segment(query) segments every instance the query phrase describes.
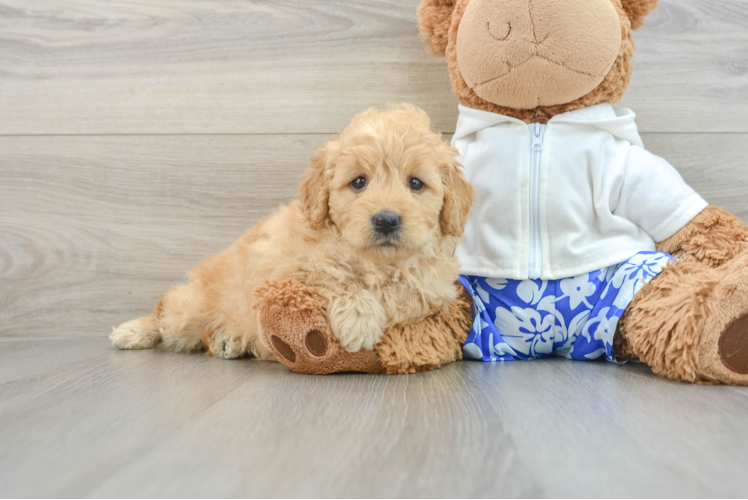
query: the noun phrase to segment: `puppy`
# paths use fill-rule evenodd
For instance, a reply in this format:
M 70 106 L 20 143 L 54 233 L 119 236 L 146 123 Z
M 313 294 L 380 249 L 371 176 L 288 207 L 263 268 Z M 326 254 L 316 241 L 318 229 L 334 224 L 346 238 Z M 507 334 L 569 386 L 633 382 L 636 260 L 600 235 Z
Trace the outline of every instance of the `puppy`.
M 468 217 L 474 197 L 473 188 L 466 182 L 454 157 L 458 154 L 430 130 L 427 114 L 411 106 L 400 106 L 384 112 L 369 110 L 358 115 L 339 137 L 332 138 L 313 158 L 298 191 L 299 199 L 263 220 L 222 253 L 203 262 L 189 273 L 189 283 L 166 291 L 149 315 L 125 323 L 114 329 L 109 339 L 120 349 L 146 349 L 161 343 L 177 352 L 206 348 L 212 355 L 228 359 L 247 355 L 266 360 L 275 359 L 269 347 L 262 343 L 254 291 L 268 280 L 292 278 L 315 290 L 326 309 L 331 329 L 347 352 L 373 348 L 388 326 L 420 321 L 436 311 L 446 310 L 457 295 L 458 262 L 452 255 Z

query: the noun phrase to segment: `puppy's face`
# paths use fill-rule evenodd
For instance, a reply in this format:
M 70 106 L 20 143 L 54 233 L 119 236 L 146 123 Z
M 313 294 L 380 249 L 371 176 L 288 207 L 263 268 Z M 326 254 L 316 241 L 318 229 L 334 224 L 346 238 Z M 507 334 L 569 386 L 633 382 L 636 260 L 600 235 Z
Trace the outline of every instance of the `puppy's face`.
M 438 135 L 430 131 L 427 115 L 411 107 L 404 107 L 384 113 L 371 110 L 358 115 L 340 137 L 332 141 L 318 153 L 316 169 L 314 160 L 310 174 L 302 185 L 301 196 L 311 220 L 326 218 L 325 222 L 335 226 L 351 247 L 373 259 L 395 260 L 408 257 L 431 242 L 448 235 L 460 236 L 474 197 L 472 188 L 463 178 L 454 159 L 456 152 L 445 144 Z
M 378 139 L 363 136 L 342 150 L 330 184 L 329 215 L 334 224 L 339 228 L 343 237 L 354 247 L 365 252 L 386 254 L 410 253 L 426 245 L 436 234 L 444 193 L 440 169 L 430 158 L 423 157 L 419 147 L 389 144 L 392 148 L 385 147 Z

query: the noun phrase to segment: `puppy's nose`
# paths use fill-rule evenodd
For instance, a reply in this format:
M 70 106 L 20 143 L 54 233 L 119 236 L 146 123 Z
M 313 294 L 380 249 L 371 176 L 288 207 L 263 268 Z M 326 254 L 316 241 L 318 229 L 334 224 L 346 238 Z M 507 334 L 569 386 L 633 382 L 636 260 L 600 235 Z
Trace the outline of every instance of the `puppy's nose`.
M 382 211 L 375 215 L 372 219 L 373 226 L 376 232 L 383 235 L 388 235 L 397 231 L 400 229 L 402 222 L 400 216 L 391 211 Z

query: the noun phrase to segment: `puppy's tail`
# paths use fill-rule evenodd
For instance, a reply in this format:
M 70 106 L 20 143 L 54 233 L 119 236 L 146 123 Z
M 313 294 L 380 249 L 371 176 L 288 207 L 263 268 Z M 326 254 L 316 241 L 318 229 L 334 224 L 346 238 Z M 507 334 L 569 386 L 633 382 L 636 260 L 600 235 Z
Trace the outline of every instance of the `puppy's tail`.
M 147 349 L 154 348 L 161 340 L 161 335 L 158 327 L 162 306 L 160 301 L 150 314 L 124 323 L 114 329 L 109 337 L 113 345 L 121 349 Z

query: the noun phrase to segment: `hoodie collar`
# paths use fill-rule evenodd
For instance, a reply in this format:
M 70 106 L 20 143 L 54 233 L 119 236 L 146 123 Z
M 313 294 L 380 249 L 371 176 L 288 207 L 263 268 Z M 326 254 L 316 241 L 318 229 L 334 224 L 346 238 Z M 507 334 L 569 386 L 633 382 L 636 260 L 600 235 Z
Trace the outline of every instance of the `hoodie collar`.
M 643 145 L 635 123 L 635 113 L 629 109 L 615 107 L 607 103 L 601 104 L 557 115 L 549 120 L 549 124 L 565 123 L 565 124 L 594 127 L 633 144 L 642 147 Z M 460 104 L 458 107 L 459 111 L 459 116 L 453 140 L 458 140 L 483 129 L 495 126 L 504 123 L 527 126 L 525 122 L 516 118 L 467 107 Z

